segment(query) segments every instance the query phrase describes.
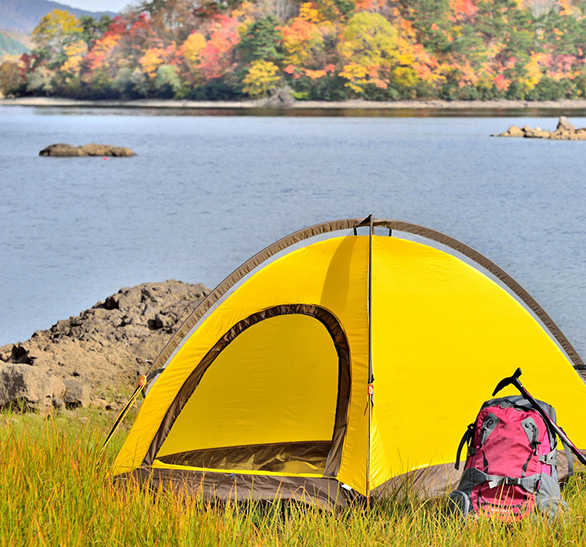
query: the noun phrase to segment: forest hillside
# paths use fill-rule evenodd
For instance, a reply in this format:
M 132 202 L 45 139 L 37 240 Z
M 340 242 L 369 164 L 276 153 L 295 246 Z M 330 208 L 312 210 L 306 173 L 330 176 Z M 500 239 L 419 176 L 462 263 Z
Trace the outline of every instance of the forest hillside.
M 33 51 L 0 65 L 0 91 L 6 96 L 49 96 L 88 99 L 172 98 L 198 100 L 233 100 L 265 97 L 276 93 L 298 100 L 343 100 L 355 98 L 374 100 L 436 99 L 453 100 L 486 100 L 499 99 L 552 100 L 586 97 L 586 0 L 144 0 L 129 5 L 120 16 L 96 19 L 56 9 L 40 19 L 33 32 Z

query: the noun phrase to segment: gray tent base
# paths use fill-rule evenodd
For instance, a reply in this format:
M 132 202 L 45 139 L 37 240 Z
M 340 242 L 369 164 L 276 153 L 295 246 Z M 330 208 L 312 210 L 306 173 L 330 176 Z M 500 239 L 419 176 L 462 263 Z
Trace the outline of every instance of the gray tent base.
M 240 473 L 212 472 L 172 469 L 157 469 L 145 467 L 114 477 L 114 484 L 123 487 L 131 483 L 137 483 L 151 491 L 172 492 L 183 494 L 205 501 L 265 502 L 274 500 L 291 501 L 312 505 L 331 510 L 345 508 L 351 506 L 363 506 L 367 503 L 365 497 L 344 487 L 340 482 L 333 478 L 321 477 L 297 477 L 270 475 L 255 475 Z M 445 496 L 458 484 L 462 471 L 454 470 L 454 463 L 427 467 L 397 476 L 374 489 L 371 494 L 371 503 L 377 500 L 403 502 L 407 500 L 415 501 Z M 567 459 L 560 456 L 558 469 L 560 481 L 567 476 Z

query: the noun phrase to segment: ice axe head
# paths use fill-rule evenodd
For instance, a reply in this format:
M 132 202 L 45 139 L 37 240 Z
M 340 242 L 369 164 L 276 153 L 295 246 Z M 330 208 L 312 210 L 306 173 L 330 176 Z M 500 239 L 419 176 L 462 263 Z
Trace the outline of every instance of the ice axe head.
M 518 379 L 522 373 L 521 368 L 517 368 L 517 369 L 511 377 L 505 378 L 499 382 L 492 394 L 494 396 L 505 387 L 512 384 L 519 389 L 522 387 Z

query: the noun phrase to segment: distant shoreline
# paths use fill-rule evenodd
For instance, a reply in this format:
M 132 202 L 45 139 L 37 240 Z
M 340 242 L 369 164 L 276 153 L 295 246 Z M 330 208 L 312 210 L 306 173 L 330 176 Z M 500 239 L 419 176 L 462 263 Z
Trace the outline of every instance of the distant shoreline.
M 300 101 L 289 104 L 276 104 L 269 100 L 227 101 L 203 101 L 147 99 L 127 101 L 115 100 L 80 100 L 40 97 L 24 97 L 13 99 L 0 99 L 0 106 L 68 107 L 109 108 L 144 108 L 167 109 L 196 109 L 285 110 L 429 110 L 494 110 L 503 111 L 528 110 L 552 110 L 568 112 L 582 110 L 586 111 L 586 100 L 538 101 L 508 100 L 486 101 L 445 101 L 441 100 L 413 101 L 389 101 L 381 102 L 361 100 L 352 100 L 336 102 L 316 101 Z

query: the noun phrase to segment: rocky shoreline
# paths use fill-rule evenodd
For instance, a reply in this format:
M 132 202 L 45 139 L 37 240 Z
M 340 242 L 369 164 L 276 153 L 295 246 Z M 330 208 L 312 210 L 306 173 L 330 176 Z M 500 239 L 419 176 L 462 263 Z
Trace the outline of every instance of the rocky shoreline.
M 528 110 L 586 111 L 586 100 L 538 101 L 510 100 L 480 101 L 411 100 L 387 101 L 368 101 L 359 99 L 344 101 L 284 101 L 274 98 L 240 101 L 199 101 L 146 99 L 126 101 L 116 100 L 96 100 L 92 101 L 39 97 L 24 97 L 9 99 L 0 99 L 0 106 L 70 107 L 136 108 L 179 109 L 263 109 L 306 110 L 316 109 L 329 110 L 435 110 L 484 110 L 489 111 Z
M 124 404 L 130 389 L 134 387 L 139 376 L 145 373 L 174 332 L 209 292 L 208 288 L 201 284 L 191 284 L 171 280 L 160 283 L 147 283 L 129 288 L 124 288 L 75 317 L 60 321 L 47 330 L 35 332 L 28 341 L 0 347 L 0 408 L 13 408 L 49 412 L 55 409 L 91 406 L 108 410 L 116 410 Z

